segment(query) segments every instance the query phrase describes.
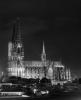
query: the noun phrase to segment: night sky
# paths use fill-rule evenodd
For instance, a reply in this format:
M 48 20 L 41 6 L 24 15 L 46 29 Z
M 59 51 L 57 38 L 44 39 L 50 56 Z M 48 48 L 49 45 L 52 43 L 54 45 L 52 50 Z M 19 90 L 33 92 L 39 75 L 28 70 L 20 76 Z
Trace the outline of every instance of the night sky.
M 25 51 L 25 60 L 40 60 L 40 58 L 42 50 L 42 46 L 43 40 L 45 43 L 46 52 L 47 56 L 47 59 L 54 60 L 61 60 L 65 66 L 69 67 L 74 74 L 80 77 L 81 77 L 81 34 L 80 36 L 81 30 L 81 5 L 80 0 L 0 0 L 0 71 L 5 71 L 7 67 L 7 58 L 8 47 L 7 47 L 9 39 L 11 36 L 13 32 L 13 22 L 17 19 L 15 18 L 19 17 L 21 18 L 22 26 L 21 31 L 23 34 L 23 40 Z

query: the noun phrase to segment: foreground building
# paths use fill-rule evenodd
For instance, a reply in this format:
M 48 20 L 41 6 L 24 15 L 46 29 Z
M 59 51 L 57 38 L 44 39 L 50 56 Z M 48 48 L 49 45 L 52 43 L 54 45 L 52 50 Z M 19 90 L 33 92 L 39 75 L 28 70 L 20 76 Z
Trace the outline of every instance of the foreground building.
M 46 59 L 46 55 L 44 43 L 43 41 L 43 49 L 41 55 L 41 60 L 39 61 L 24 61 L 24 48 L 22 40 L 22 35 L 20 29 L 20 25 L 18 21 L 15 25 L 14 23 L 13 29 L 13 33 L 12 38 L 9 42 L 8 45 L 8 75 L 11 76 L 17 76 L 23 78 L 27 78 L 27 79 L 31 78 L 36 79 L 38 78 L 41 79 L 45 77 L 52 80 L 52 83 L 62 81 L 62 82 L 67 81 L 71 81 L 71 75 L 70 70 L 66 69 L 65 66 L 63 66 L 61 62 L 55 61 L 57 62 L 53 61 L 50 61 Z

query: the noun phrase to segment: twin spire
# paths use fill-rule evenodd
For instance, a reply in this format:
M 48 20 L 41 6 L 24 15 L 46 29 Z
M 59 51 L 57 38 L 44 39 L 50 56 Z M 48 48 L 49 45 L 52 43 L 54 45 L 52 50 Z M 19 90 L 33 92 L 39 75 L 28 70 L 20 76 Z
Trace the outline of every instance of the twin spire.
M 18 17 L 17 20 L 13 25 L 13 29 L 12 42 L 15 43 L 22 43 L 22 38 L 21 34 L 22 36 L 20 29 L 20 19 Z M 46 61 L 46 56 L 45 49 L 44 40 L 43 42 L 43 46 L 42 50 L 41 59 L 43 62 Z

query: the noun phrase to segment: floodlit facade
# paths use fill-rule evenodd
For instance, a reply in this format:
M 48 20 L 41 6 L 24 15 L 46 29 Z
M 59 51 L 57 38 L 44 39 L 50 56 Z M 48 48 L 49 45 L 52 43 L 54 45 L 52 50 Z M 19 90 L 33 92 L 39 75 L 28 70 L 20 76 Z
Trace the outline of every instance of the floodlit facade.
M 66 81 L 64 80 L 69 81 L 71 80 L 71 75 L 70 70 L 66 69 L 65 70 L 65 66 L 63 66 L 61 62 L 57 61 L 50 61 L 46 59 L 46 55 L 44 43 L 43 41 L 43 46 L 41 56 L 41 60 L 39 61 L 24 61 L 24 48 L 22 40 L 22 35 L 20 29 L 20 25 L 18 21 L 14 26 L 13 29 L 13 34 L 12 39 L 13 40 L 9 41 L 8 46 L 8 75 L 11 76 L 16 76 L 29 79 L 30 78 L 37 79 L 37 78 L 41 79 L 45 77 L 52 80 L 52 84 L 53 82 Z

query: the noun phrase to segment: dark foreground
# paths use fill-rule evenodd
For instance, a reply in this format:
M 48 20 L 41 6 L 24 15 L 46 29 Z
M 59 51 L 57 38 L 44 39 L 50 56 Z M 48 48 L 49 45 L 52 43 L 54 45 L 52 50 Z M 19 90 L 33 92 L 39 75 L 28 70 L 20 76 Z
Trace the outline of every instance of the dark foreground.
M 21 98 L 22 97 L 16 98 L 17 97 L 11 98 L 0 98 L 0 100 L 47 100 L 45 99 L 50 100 L 81 100 L 81 91 L 76 92 L 78 91 L 75 92 L 71 94 L 71 93 L 64 94 L 60 94 L 49 96 L 44 97 L 40 98 L 41 97 L 33 98 L 29 98 L 25 97 Z
M 44 99 L 51 100 L 81 100 L 81 96 L 68 96 L 70 97 L 66 96 L 63 97 L 61 96 L 57 97 L 53 97 L 49 98 L 38 99 L 40 98 L 36 99 L 32 99 L 35 100 L 46 100 Z M 0 98 L 0 100 L 29 100 L 31 99 L 25 98 Z
M 69 91 L 70 92 L 65 91 L 63 91 L 63 92 L 59 90 L 59 92 L 55 91 L 57 92 L 53 92 L 56 90 L 54 89 L 55 90 L 49 93 L 51 94 L 42 96 L 37 96 L 23 97 L 6 97 L 8 98 L 4 97 L 2 97 L 4 98 L 0 97 L 0 100 L 47 100 L 45 99 L 50 100 L 81 100 L 81 85 L 77 85 L 77 89 L 76 87 L 75 89 L 73 85 L 72 87 L 70 86 L 69 85 L 69 89 L 71 89 L 73 87 L 73 89 L 70 91 L 71 90 L 65 89 Z M 38 93 L 38 92 L 37 91 L 37 93 Z

